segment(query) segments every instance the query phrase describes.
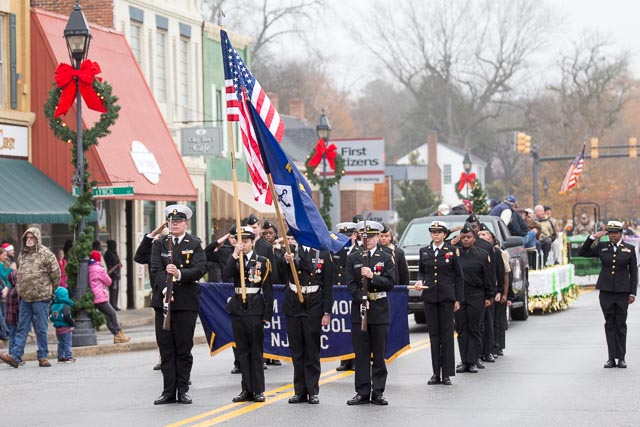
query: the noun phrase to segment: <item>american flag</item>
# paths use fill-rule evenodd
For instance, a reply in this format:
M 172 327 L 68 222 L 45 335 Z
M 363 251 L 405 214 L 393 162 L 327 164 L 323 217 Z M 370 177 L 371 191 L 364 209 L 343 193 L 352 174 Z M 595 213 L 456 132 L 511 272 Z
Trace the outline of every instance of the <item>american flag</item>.
M 583 147 L 570 166 L 564 179 L 560 190 L 560 194 L 564 194 L 577 185 L 578 176 L 582 175 L 584 164 L 584 158 L 585 146 L 583 143 Z
M 239 54 L 233 48 L 225 31 L 221 29 L 221 40 L 225 79 L 227 116 L 227 121 L 238 121 L 241 133 L 249 174 L 252 180 L 255 200 L 270 205 L 272 201 L 264 165 L 256 139 L 254 125 L 247 109 L 246 102 L 250 101 L 269 130 L 279 143 L 284 135 L 284 123 L 264 90 L 251 73 Z

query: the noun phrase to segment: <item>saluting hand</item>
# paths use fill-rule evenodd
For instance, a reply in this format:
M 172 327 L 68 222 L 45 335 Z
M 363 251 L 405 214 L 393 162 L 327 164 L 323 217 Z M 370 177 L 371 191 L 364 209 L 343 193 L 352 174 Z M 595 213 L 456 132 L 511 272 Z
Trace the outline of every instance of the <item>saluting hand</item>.
M 602 237 L 608 233 L 604 230 L 600 230 L 602 231 L 599 231 L 593 235 L 596 240 L 600 239 Z

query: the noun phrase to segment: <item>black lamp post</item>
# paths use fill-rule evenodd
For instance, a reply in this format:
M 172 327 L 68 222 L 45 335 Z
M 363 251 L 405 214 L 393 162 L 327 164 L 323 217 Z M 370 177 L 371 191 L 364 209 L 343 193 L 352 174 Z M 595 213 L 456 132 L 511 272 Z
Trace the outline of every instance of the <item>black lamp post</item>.
M 326 147 L 328 146 L 331 131 L 331 127 L 323 108 L 318 125 L 316 126 L 316 130 L 318 138 L 323 139 Z M 323 189 L 326 183 L 326 148 L 322 156 L 323 168 Z M 324 196 L 321 204 L 323 216 L 327 214 L 324 207 Z
M 465 154 L 463 161 L 463 166 L 464 170 L 467 175 L 471 172 L 472 164 L 472 162 L 468 150 Z M 469 188 L 471 185 L 471 183 L 467 183 L 466 197 L 468 198 L 469 196 Z
M 69 53 L 71 64 L 75 69 L 79 69 L 82 62 L 87 57 L 91 34 L 87 21 L 78 0 L 76 0 L 75 4 L 64 31 L 64 35 Z M 77 169 L 72 182 L 78 189 L 78 194 L 82 195 L 85 190 L 85 166 L 82 129 L 82 113 L 81 109 L 82 101 L 78 83 L 76 89 L 76 124 L 77 134 L 76 147 Z M 72 336 L 72 346 L 80 346 L 97 345 L 97 340 L 91 320 L 85 310 L 80 310 L 75 319 L 76 326 Z M 84 256 L 79 262 L 76 289 L 76 295 L 79 299 L 86 293 L 88 284 L 88 259 Z M 79 236 L 84 232 L 85 222 L 84 216 L 79 223 L 77 236 Z
M 546 177 L 544 177 L 543 180 L 543 190 L 546 197 L 548 194 L 549 185 L 548 181 Z

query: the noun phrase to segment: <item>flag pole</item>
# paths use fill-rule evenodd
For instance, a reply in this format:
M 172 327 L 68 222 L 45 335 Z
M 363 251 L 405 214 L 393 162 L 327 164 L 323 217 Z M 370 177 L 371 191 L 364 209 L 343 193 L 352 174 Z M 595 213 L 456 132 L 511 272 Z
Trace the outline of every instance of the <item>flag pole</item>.
M 280 229 L 284 231 L 285 225 L 283 217 L 280 208 L 272 177 L 271 172 L 267 172 L 268 183 L 271 191 L 272 197 L 274 204 L 278 221 L 279 221 Z M 289 264 L 292 274 L 296 288 L 296 292 L 298 296 L 298 299 L 301 304 L 304 302 L 302 291 L 299 281 L 297 271 L 295 266 L 295 262 L 290 262 Z M 292 254 L 290 246 L 288 241 L 285 235 L 284 243 L 287 254 Z
M 231 159 L 232 173 L 234 205 L 234 211 L 236 227 L 236 244 L 242 241 L 242 236 L 238 190 L 238 182 L 237 173 L 236 156 L 233 127 L 231 122 L 227 120 L 229 137 Z M 245 273 L 244 271 L 245 267 L 243 258 L 244 253 L 240 250 L 238 261 L 239 261 L 240 277 L 242 303 L 246 305 L 246 294 Z

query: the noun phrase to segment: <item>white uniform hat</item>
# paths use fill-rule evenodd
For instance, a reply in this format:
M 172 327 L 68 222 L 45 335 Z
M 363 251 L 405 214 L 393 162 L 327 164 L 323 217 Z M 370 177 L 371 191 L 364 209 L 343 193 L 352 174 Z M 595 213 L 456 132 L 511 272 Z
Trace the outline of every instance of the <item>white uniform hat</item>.
M 177 219 L 190 219 L 192 215 L 192 210 L 188 207 L 183 205 L 175 204 L 167 206 L 164 210 L 164 213 L 167 219 L 171 217 Z

